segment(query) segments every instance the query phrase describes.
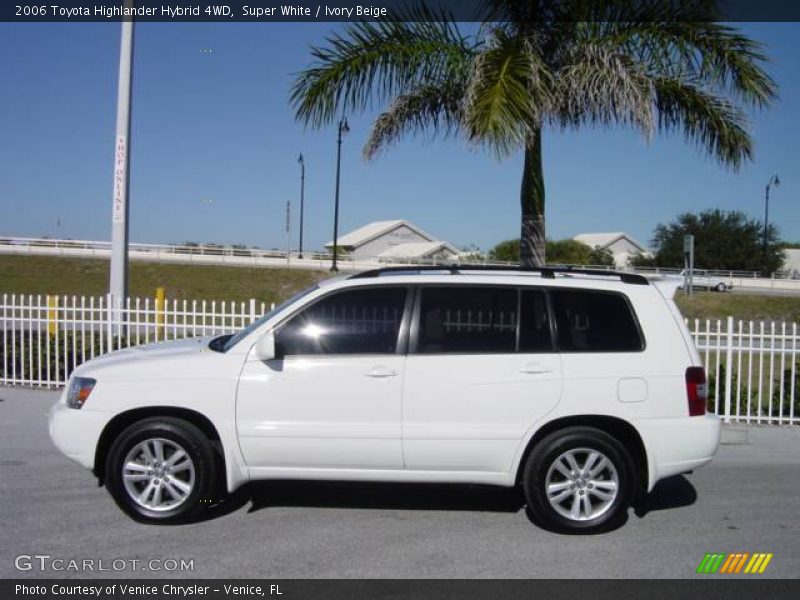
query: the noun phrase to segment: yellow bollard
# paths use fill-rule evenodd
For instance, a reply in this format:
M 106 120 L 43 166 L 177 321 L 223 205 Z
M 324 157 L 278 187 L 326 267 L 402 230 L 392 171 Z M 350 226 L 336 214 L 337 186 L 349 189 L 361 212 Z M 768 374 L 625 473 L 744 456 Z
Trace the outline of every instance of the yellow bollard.
M 163 336 L 165 317 L 165 307 L 166 303 L 165 296 L 165 288 L 159 286 L 156 290 L 155 307 L 156 313 L 157 335 L 157 340 L 160 333 L 163 338 Z
M 58 296 L 49 296 L 48 294 L 47 299 L 48 312 L 47 310 L 48 326 L 47 324 L 48 333 L 51 337 L 55 337 L 58 326 L 58 318 L 57 314 L 58 304 Z

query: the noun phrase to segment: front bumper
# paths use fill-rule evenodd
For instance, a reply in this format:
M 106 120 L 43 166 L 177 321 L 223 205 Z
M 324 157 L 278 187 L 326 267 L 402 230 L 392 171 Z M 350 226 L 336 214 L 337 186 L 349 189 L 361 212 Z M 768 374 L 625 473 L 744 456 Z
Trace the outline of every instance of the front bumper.
M 63 395 L 51 408 L 48 416 L 50 437 L 56 447 L 67 456 L 87 468 L 93 469 L 97 443 L 104 428 L 112 416 L 103 412 L 89 410 L 85 407 L 81 409 L 68 408 Z

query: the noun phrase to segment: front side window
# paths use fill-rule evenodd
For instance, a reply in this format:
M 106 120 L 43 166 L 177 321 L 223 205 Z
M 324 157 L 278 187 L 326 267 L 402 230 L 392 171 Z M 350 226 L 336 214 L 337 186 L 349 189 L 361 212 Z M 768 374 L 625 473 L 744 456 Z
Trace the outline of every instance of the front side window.
M 426 287 L 422 289 L 417 349 L 417 353 L 514 353 L 516 346 L 518 291 L 512 288 L 470 287 L 449 286 L 445 287 Z
M 399 287 L 382 287 L 378 288 L 355 289 L 334 294 L 322 299 L 293 317 L 276 332 L 276 350 L 278 356 L 309 355 L 392 354 L 396 352 L 400 328 L 408 289 Z
M 558 333 L 558 343 L 560 351 L 569 352 L 632 352 L 644 350 L 644 343 L 631 308 L 625 297 L 621 294 L 589 290 L 553 289 L 551 293 Z
M 314 285 L 296 294 L 283 302 L 235 334 L 225 339 L 221 351 L 226 352 L 257 329 L 267 321 L 287 307 L 309 294 L 317 290 L 318 286 Z

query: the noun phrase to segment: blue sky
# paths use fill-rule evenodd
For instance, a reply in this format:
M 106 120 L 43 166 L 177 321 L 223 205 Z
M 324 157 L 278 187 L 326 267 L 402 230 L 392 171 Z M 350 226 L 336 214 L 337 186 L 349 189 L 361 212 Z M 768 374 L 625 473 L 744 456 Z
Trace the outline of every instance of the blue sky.
M 131 241 L 174 244 L 188 240 L 285 248 L 284 202 L 292 200 L 296 243 L 299 189 L 298 153 L 307 158 L 305 248 L 318 248 L 331 238 L 335 165 L 335 127 L 308 131 L 294 121 L 287 101 L 292 75 L 309 64 L 308 46 L 319 41 L 338 24 L 154 23 L 137 25 L 134 72 L 131 191 Z M 779 173 L 783 185 L 772 193 L 770 217 L 786 240 L 800 241 L 800 206 L 796 173 L 800 158 L 800 23 L 744 24 L 745 32 L 768 44 L 772 74 L 781 86 L 777 107 L 751 116 L 757 158 L 738 173 L 725 169 L 677 136 L 658 136 L 648 144 L 633 131 L 593 129 L 570 132 L 546 131 L 544 142 L 548 237 L 561 238 L 584 232 L 625 231 L 648 243 L 656 223 L 668 221 L 680 212 L 715 207 L 740 210 L 763 220 L 764 186 L 773 172 Z M 4 24 L 0 24 L 0 235 L 49 236 L 109 240 L 120 24 Z M 462 142 L 409 138 L 378 159 L 367 163 L 360 155 L 373 114 L 349 116 L 351 131 L 343 147 L 340 232 L 374 220 L 404 218 L 459 246 L 475 244 L 486 250 L 498 241 L 518 235 L 518 195 L 522 158 L 519 154 L 499 162 L 491 153 L 468 148 Z

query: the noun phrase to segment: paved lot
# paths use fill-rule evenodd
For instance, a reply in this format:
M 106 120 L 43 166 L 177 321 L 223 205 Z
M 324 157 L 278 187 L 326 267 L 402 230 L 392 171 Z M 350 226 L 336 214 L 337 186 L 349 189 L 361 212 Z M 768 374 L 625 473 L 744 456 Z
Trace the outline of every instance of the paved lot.
M 0 577 L 92 576 L 92 572 L 16 571 L 13 558 L 21 554 L 44 554 L 63 559 L 102 559 L 109 569 L 114 559 L 193 559 L 195 569 L 184 576 L 278 578 L 311 577 L 479 577 L 643 577 L 690 577 L 706 552 L 774 552 L 766 577 L 797 577 L 800 573 L 800 527 L 797 508 L 800 495 L 800 429 L 756 428 L 749 430 L 749 445 L 725 445 L 712 465 L 693 474 L 664 481 L 622 528 L 607 534 L 589 537 L 558 536 L 531 525 L 518 495 L 509 490 L 468 486 L 412 486 L 275 482 L 252 487 L 216 517 L 188 526 L 156 527 L 133 523 L 118 510 L 103 488 L 98 488 L 91 474 L 58 453 L 48 440 L 45 413 L 56 396 L 52 393 L 0 388 Z M 178 573 L 142 571 L 140 562 L 136 571 L 104 572 L 95 576 L 174 576 Z

